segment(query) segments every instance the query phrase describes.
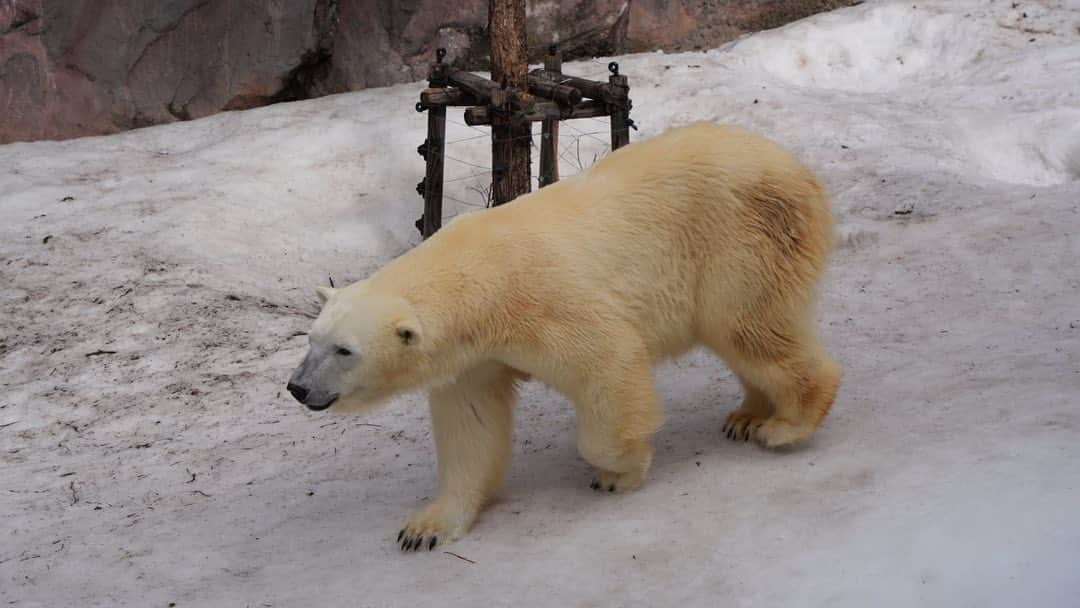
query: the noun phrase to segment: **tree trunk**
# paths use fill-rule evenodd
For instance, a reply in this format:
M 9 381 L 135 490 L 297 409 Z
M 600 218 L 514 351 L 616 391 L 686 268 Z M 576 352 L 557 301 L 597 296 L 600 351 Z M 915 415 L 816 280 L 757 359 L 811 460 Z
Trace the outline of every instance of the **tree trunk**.
M 496 109 L 492 118 L 493 158 L 493 205 L 503 204 L 531 190 L 530 152 L 531 144 L 531 123 L 526 120 L 516 120 L 510 102 Z M 492 79 L 518 90 L 520 95 L 528 95 L 527 69 L 526 12 L 525 0 L 489 0 L 489 29 L 491 41 L 492 69 Z

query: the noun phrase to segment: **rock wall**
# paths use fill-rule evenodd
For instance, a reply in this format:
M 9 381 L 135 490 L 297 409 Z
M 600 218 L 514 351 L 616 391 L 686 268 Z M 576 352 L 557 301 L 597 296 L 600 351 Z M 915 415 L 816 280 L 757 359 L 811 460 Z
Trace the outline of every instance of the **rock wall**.
M 0 0 L 0 143 L 109 133 L 142 126 L 201 117 L 217 112 L 421 79 L 437 47 L 445 47 L 456 66 L 479 70 L 487 66 L 487 0 L 434 1 L 430 0 Z M 556 35 L 567 58 L 661 49 L 682 50 L 709 48 L 748 32 L 775 26 L 822 10 L 853 4 L 856 0 L 528 0 L 528 34 L 536 60 Z

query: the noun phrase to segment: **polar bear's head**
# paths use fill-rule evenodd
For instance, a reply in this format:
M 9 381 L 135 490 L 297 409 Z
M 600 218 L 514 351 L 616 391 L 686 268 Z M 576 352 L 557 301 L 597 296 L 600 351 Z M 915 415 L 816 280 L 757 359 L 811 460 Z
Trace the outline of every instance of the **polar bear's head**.
M 420 324 L 408 302 L 403 298 L 371 292 L 363 282 L 339 289 L 320 287 L 317 292 L 322 308 L 309 333 L 309 351 L 291 377 L 287 388 L 296 399 L 312 410 L 324 410 L 336 404 L 335 412 L 363 409 L 399 392 L 409 389 L 418 376 L 418 368 L 422 366 L 421 345 L 423 341 Z

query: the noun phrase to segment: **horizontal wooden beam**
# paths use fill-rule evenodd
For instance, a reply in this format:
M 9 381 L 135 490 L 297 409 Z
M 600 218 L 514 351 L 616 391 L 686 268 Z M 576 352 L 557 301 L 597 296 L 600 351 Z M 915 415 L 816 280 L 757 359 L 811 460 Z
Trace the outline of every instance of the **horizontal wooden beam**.
M 529 93 L 536 96 L 567 106 L 574 106 L 581 102 L 582 97 L 610 103 L 619 103 L 627 97 L 625 90 L 605 83 L 538 69 L 529 74 Z M 447 77 L 450 84 L 460 89 L 472 97 L 476 104 L 491 104 L 500 107 L 522 95 L 514 88 L 502 89 L 499 83 L 465 71 L 451 71 Z M 457 102 L 437 105 L 459 105 Z
M 464 71 L 454 71 L 449 74 L 448 79 L 451 84 L 465 91 L 474 97 L 478 102 L 483 104 L 490 103 L 496 106 L 501 106 L 506 104 L 513 92 L 513 89 L 502 89 L 499 83 Z
M 626 92 L 605 82 L 594 81 L 558 73 L 549 72 L 542 69 L 538 69 L 531 72 L 529 77 L 530 89 L 534 82 L 552 82 L 578 90 L 584 97 L 609 103 L 616 103 L 626 98 Z
M 421 92 L 421 104 L 426 107 L 443 106 L 469 106 L 476 105 L 478 102 L 475 98 L 464 90 L 453 88 L 428 88 Z
M 606 104 L 596 101 L 587 101 L 579 103 L 572 108 L 563 107 L 556 103 L 549 101 L 536 101 L 530 109 L 523 112 L 525 120 L 536 122 L 550 119 L 557 120 L 563 120 L 607 116 L 608 109 Z M 473 126 L 490 125 L 491 121 L 491 112 L 484 106 L 468 107 L 464 113 L 464 118 L 467 125 Z
M 582 99 L 583 95 L 580 91 L 572 87 L 556 83 L 547 79 L 529 77 L 529 92 L 536 96 L 551 100 L 561 105 L 568 106 L 573 106 L 579 103 Z

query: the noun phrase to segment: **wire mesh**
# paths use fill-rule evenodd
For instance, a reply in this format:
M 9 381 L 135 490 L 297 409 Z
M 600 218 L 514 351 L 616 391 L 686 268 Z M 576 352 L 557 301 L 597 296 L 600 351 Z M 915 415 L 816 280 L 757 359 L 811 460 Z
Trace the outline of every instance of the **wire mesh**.
M 446 119 L 446 140 L 444 156 L 443 203 L 443 222 L 461 214 L 490 206 L 492 199 L 491 129 L 468 125 L 456 117 L 448 115 Z M 559 173 L 560 179 L 566 179 L 589 168 L 610 151 L 609 120 L 588 117 L 585 130 L 576 126 L 570 121 L 560 121 L 558 143 Z M 533 123 L 531 133 L 527 138 L 532 138 L 531 171 L 533 190 L 538 189 L 539 165 L 539 145 L 541 134 L 541 123 Z

